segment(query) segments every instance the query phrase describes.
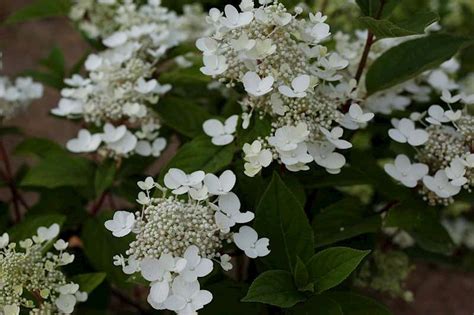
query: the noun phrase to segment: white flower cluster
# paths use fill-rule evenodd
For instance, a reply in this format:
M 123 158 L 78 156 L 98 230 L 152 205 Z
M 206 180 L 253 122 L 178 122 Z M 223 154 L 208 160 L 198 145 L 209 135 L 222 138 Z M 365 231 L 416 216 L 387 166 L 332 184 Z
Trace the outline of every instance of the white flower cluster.
M 161 6 L 158 0 L 149 0 L 146 4 L 139 5 L 131 1 L 77 1 L 70 14 L 76 18 L 88 17 L 92 21 L 84 21 L 82 27 L 88 29 L 88 33 L 99 37 L 106 49 L 99 53 L 89 55 L 85 62 L 85 67 L 89 74 L 86 78 L 76 74 L 64 82 L 69 86 L 61 91 L 62 98 L 57 107 L 51 111 L 55 115 L 72 119 L 82 118 L 88 126 L 103 128 L 103 133 L 93 133 L 87 129 L 81 130 L 77 138 L 68 142 L 67 147 L 70 151 L 78 153 L 99 151 L 101 155 L 119 157 L 135 154 L 158 157 L 166 145 L 166 139 L 159 137 L 160 123 L 159 118 L 151 106 L 156 104 L 161 96 L 172 88 L 170 84 L 161 85 L 155 77 L 159 71 L 160 61 L 169 49 L 191 38 L 197 30 L 191 28 L 185 23 L 186 17 L 179 17 L 173 12 Z M 197 13 L 188 8 L 187 14 Z M 184 62 L 175 61 L 178 65 Z
M 0 119 L 1 121 L 12 118 L 14 116 L 19 112 L 27 108 L 33 100 L 41 98 L 43 94 L 43 86 L 40 84 L 35 82 L 29 77 L 18 77 L 15 81 L 11 81 L 8 77 L 0 76 Z
M 272 121 L 272 132 L 263 139 L 256 139 L 253 143 L 245 145 L 245 173 L 249 176 L 254 176 L 275 159 L 291 171 L 307 170 L 310 162 L 314 161 L 331 173 L 337 174 L 345 163 L 345 157 L 334 149 L 347 149 L 352 145 L 341 138 L 343 131 L 337 124 L 353 130 L 364 126 L 374 115 L 370 113 L 364 113 L 357 104 L 353 104 L 349 113 L 343 115 L 338 109 L 346 99 L 346 95 L 335 88 L 332 83 L 340 82 L 342 76 L 338 72 L 348 66 L 348 62 L 336 53 L 329 53 L 327 48 L 320 43 L 330 37 L 330 26 L 325 23 L 326 17 L 320 13 L 310 14 L 309 19 L 301 19 L 297 18 L 301 10 L 297 8 L 294 16 L 278 1 L 268 1 L 260 0 L 261 7 L 255 7 L 254 0 L 243 0 L 240 5 L 241 12 L 232 5 L 227 5 L 223 13 L 216 9 L 211 9 L 207 21 L 213 25 L 215 31 L 212 37 L 205 37 L 197 40 L 196 45 L 203 53 L 203 66 L 200 70 L 205 74 L 214 77 L 229 87 L 233 87 L 240 82 L 248 95 L 240 102 L 244 110 L 242 128 L 247 129 L 252 114 L 257 111 L 260 119 L 265 115 L 270 116 Z M 233 117 L 229 127 L 215 120 L 204 122 L 204 131 L 213 138 L 213 143 L 217 145 L 225 145 L 232 141 L 236 128 Z
M 392 120 L 394 128 L 389 130 L 389 136 L 397 142 L 410 144 L 417 152 L 415 158 L 419 163 L 412 164 L 407 156 L 402 154 L 397 156 L 395 163 L 385 165 L 385 171 L 392 177 L 406 186 L 413 188 L 418 186 L 421 180 L 422 184 L 419 190 L 430 204 L 447 204 L 452 201 L 452 197 L 460 193 L 463 188 L 470 192 L 474 184 L 474 154 L 472 145 L 474 138 L 474 117 L 470 115 L 467 109 L 468 104 L 474 103 L 474 95 L 468 96 L 461 94 L 453 96 L 448 90 L 444 90 L 441 99 L 447 104 L 448 110 L 443 109 L 440 105 L 431 105 L 426 113 L 412 113 L 410 119 Z M 453 110 L 453 106 L 459 107 L 458 103 L 462 103 L 466 106 L 462 109 Z M 425 127 L 417 129 L 416 122 Z
M 88 296 L 86 292 L 81 292 L 78 283 L 68 282 L 60 267 L 73 263 L 74 255 L 65 252 L 69 244 L 60 238 L 52 245 L 57 252 L 46 251 L 59 233 L 59 224 L 54 224 L 49 227 L 41 227 L 37 229 L 37 234 L 31 238 L 20 241 L 16 243 L 10 242 L 9 236 L 6 232 L 0 238 L 0 314 L 6 315 L 33 314 L 72 314 L 77 303 L 86 301 Z
M 225 271 L 232 269 L 230 255 L 221 253 L 224 243 L 233 241 L 250 259 L 268 255 L 269 240 L 265 238 L 258 238 L 257 232 L 249 226 L 241 226 L 238 232 L 232 232 L 231 228 L 238 224 L 250 222 L 254 217 L 253 212 L 240 212 L 241 204 L 236 194 L 231 191 L 235 185 L 236 177 L 232 171 L 224 171 L 219 177 L 200 171 L 187 174 L 181 170 L 172 168 L 164 177 L 165 188 L 158 184 L 150 177 L 137 185 L 144 191 L 139 193 L 137 202 L 143 206 L 142 210 L 135 213 L 120 211 L 115 213 L 113 219 L 105 222 L 105 227 L 117 237 L 122 237 L 133 232 L 136 239 L 130 243 L 126 258 L 120 255 L 115 257 L 114 265 L 121 266 L 125 274 L 140 273 L 143 278 L 150 282 L 149 303 L 154 309 L 168 309 L 182 315 L 193 314 L 212 300 L 212 293 L 200 289 L 198 278 L 208 275 L 213 269 L 213 260 L 219 263 Z M 152 191 L 156 188 L 163 193 L 159 198 Z
M 150 0 L 144 5 L 137 4 L 140 1 L 126 0 L 74 0 L 69 15 L 70 19 L 77 23 L 80 30 L 86 34 L 89 38 L 96 39 L 104 39 L 108 37 L 119 30 L 130 29 L 144 24 L 157 22 L 157 18 L 163 17 L 167 18 L 160 20 L 171 24 L 172 28 L 169 29 L 173 36 L 183 36 L 183 33 L 187 33 L 186 37 L 198 38 L 208 29 L 202 18 L 203 14 L 202 8 L 199 4 L 183 6 L 183 15 L 179 16 L 165 8 L 161 6 L 161 0 Z

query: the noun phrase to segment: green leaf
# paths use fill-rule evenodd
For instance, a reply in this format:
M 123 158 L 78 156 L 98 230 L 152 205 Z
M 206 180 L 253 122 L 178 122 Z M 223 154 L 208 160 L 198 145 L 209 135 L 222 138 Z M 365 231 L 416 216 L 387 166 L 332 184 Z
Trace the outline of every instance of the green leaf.
M 241 201 L 246 204 L 243 206 L 252 209 L 256 209 L 261 198 L 270 180 L 270 179 L 267 180 L 261 176 L 256 176 L 252 178 L 244 174 L 244 163 L 241 159 L 236 166 L 235 171 L 237 178 L 237 183 L 238 195 L 243 195 L 246 197 Z
M 65 59 L 63 54 L 60 48 L 56 46 L 51 50 L 51 51 L 48 56 L 40 61 L 40 64 L 50 71 L 52 73 L 62 78 L 65 74 Z
M 323 170 L 319 170 L 311 172 L 305 172 L 308 174 L 302 174 L 300 177 L 303 183 L 306 188 L 318 188 L 339 186 L 343 187 L 345 186 L 349 186 L 365 184 L 369 184 L 370 180 L 366 177 L 362 177 L 359 171 L 351 167 L 352 168 L 343 168 L 340 173 L 335 175 L 327 176 L 327 172 Z
M 428 36 L 407 41 L 388 50 L 374 62 L 368 71 L 366 79 L 366 87 L 369 94 L 385 89 L 406 81 L 436 66 L 449 59 L 462 47 L 469 41 L 465 38 L 457 37 L 445 34 L 433 34 Z
M 106 273 L 86 273 L 88 274 L 83 274 L 72 276 L 71 281 L 79 285 L 80 291 L 85 292 L 89 294 L 90 293 L 103 282 L 106 277 Z
M 252 144 L 258 137 L 266 138 L 265 137 L 270 134 L 271 130 L 271 121 L 265 117 L 261 118 L 257 115 L 253 115 L 251 119 L 249 127 L 246 129 L 242 129 L 239 133 L 237 139 L 239 147 L 244 147 L 242 146 L 246 143 Z
M 16 225 L 11 228 L 8 232 L 11 240 L 18 241 L 23 240 L 31 237 L 37 233 L 37 229 L 42 226 L 49 227 L 55 223 L 62 226 L 66 219 L 63 215 L 52 214 L 50 215 L 41 215 L 27 216 L 23 221 Z
M 391 312 L 383 305 L 367 297 L 362 296 L 354 293 L 348 292 L 328 292 L 322 296 L 329 298 L 334 301 L 338 303 L 344 315 L 391 315 Z
M 85 52 L 80 59 L 75 62 L 69 70 L 69 76 L 79 73 L 84 65 L 84 64 L 91 52 L 89 50 Z
M 190 101 L 188 99 L 173 97 L 167 97 L 162 99 L 156 107 L 156 110 L 167 125 L 178 132 L 188 137 L 193 137 L 203 134 L 202 126 L 204 122 L 212 117 L 206 110 Z
M 451 253 L 455 247 L 451 238 L 446 230 L 441 224 L 437 211 L 420 200 L 421 201 L 416 201 L 404 202 L 393 208 L 389 211 L 384 223 L 388 227 L 397 227 L 407 231 L 416 241 L 420 247 L 428 251 L 447 255 Z
M 61 146 L 54 142 L 50 140 L 41 138 L 36 138 L 28 138 L 19 144 L 15 149 L 15 154 L 28 155 L 32 154 L 33 155 L 44 158 L 52 153 L 64 153 L 66 152 Z
M 177 168 L 181 169 L 185 172 L 193 172 L 198 170 L 202 170 L 206 172 L 213 173 L 217 172 L 228 166 L 231 162 L 235 151 L 235 146 L 231 144 L 226 146 L 216 146 L 213 144 L 208 136 L 199 136 L 182 146 L 181 148 L 161 172 L 159 177 L 163 178 L 169 168 Z
M 31 76 L 35 80 L 50 86 L 57 89 L 62 89 L 64 86 L 64 79 L 66 72 L 65 59 L 63 53 L 59 47 L 55 46 L 50 52 L 49 55 L 41 60 L 40 63 L 45 69 L 40 71 L 34 70 L 29 70 L 24 72 L 23 75 Z
M 123 273 L 121 268 L 113 265 L 113 256 L 125 253 L 132 238 L 131 236 L 120 238 L 113 237 L 111 232 L 105 229 L 104 225 L 105 221 L 110 219 L 114 214 L 109 212 L 107 213 L 102 213 L 97 217 L 88 219 L 85 224 L 82 231 L 81 237 L 84 247 L 84 253 L 93 267 L 98 271 L 106 273 L 110 282 L 126 285 L 127 276 Z
M 86 211 L 87 199 L 85 199 L 83 195 L 79 194 L 76 188 L 72 187 L 63 187 L 55 189 L 40 189 L 40 199 L 28 210 L 28 214 L 40 215 L 49 214 L 60 214 L 66 216 L 66 220 L 64 224 L 65 228 L 71 227 L 75 228 L 79 225 L 81 225 L 88 216 Z
M 240 315 L 244 314 L 249 315 L 255 315 L 260 314 L 261 305 L 252 303 L 244 303 L 241 301 L 242 297 L 246 294 L 248 287 L 246 284 L 239 283 L 229 280 L 225 280 L 213 284 L 204 286 L 204 288 L 212 293 L 213 297 L 213 301 L 204 308 L 198 312 L 201 315 L 214 315 L 218 314 L 233 315 Z
M 368 255 L 370 251 L 359 250 L 343 247 L 333 247 L 322 251 L 314 255 L 307 264 L 310 275 L 310 281 L 314 282 L 316 291 L 320 293 L 338 285 L 348 277 L 358 266 L 364 257 Z
M 372 215 L 365 213 L 367 212 L 358 200 L 353 198 L 345 198 L 324 209 L 313 217 L 312 225 L 314 230 L 315 238 L 315 246 L 319 247 L 327 245 L 357 236 L 363 234 L 372 233 L 376 232 L 380 229 L 381 223 L 380 215 Z
M 306 203 L 306 193 L 304 188 L 294 173 L 285 173 L 287 174 L 282 174 L 282 180 L 285 184 L 288 189 L 292 192 L 295 198 L 296 198 L 303 209 Z
M 271 253 L 267 256 L 261 259 L 269 268 L 278 269 L 293 271 L 298 256 L 304 261 L 308 260 L 314 252 L 314 241 L 313 232 L 301 205 L 293 194 L 283 182 L 276 172 L 261 199 L 256 211 L 255 228 L 261 236 L 269 238 L 275 245 L 271 247 Z
M 409 17 L 402 20 L 394 20 L 396 24 L 404 29 L 416 32 L 419 34 L 423 34 L 426 28 L 427 27 L 435 22 L 439 21 L 440 17 L 438 13 L 428 10 L 421 10 L 417 12 Z
M 412 17 L 406 21 L 402 21 L 397 23 L 389 20 L 380 20 L 367 16 L 359 18 L 359 21 L 375 35 L 377 39 L 393 37 L 401 37 L 419 34 L 423 34 L 426 27 L 439 19 L 439 16 L 435 13 L 431 11 L 423 11 Z
M 242 300 L 244 302 L 256 302 L 268 304 L 284 308 L 288 308 L 293 306 L 297 303 L 305 300 L 305 295 L 298 291 L 293 281 L 293 277 L 289 272 L 281 270 L 271 270 L 263 273 L 258 276 L 251 285 L 247 294 Z
M 34 80 L 43 84 L 49 86 L 58 90 L 62 89 L 64 86 L 64 82 L 63 77 L 61 77 L 53 73 L 51 73 L 43 71 L 32 70 L 28 70 L 21 73 L 23 74 L 21 75 L 30 77 Z
M 20 184 L 22 187 L 36 187 L 53 188 L 69 186 L 76 187 L 92 185 L 94 176 L 94 170 L 91 162 L 83 158 L 73 156 L 68 154 L 60 153 L 61 154 L 51 153 L 28 171 Z
M 94 184 L 95 188 L 96 196 L 99 196 L 105 191 L 112 186 L 115 177 L 116 171 L 116 166 L 114 160 L 108 160 L 103 163 L 99 165 L 99 166 L 96 170 Z
M 399 0 L 356 0 L 356 2 L 360 7 L 363 14 L 367 16 L 378 18 L 383 18 L 389 16 L 392 12 L 399 2 Z
M 323 295 L 315 295 L 303 303 L 301 303 L 290 309 L 288 313 L 291 315 L 345 315 L 337 302 Z
M 178 68 L 168 71 L 164 72 L 160 74 L 160 83 L 165 84 L 172 84 L 173 86 L 177 85 L 190 86 L 195 86 L 198 84 L 203 84 L 205 85 L 212 81 L 209 76 L 203 75 L 200 71 L 200 67 Z
M 412 196 L 408 190 L 401 186 L 396 184 L 384 170 L 378 165 L 378 161 L 371 156 L 374 152 L 366 150 L 359 150 L 355 149 L 351 150 L 350 167 L 343 168 L 341 173 L 337 175 L 333 175 L 329 177 L 322 171 L 305 172 L 300 177 L 306 188 L 314 188 L 340 186 L 349 186 L 365 184 L 369 184 L 378 192 L 386 198 L 394 199 L 399 201 Z
M 32 3 L 21 8 L 8 17 L 4 22 L 6 24 L 12 24 L 22 22 L 30 21 L 43 18 L 67 15 L 69 12 L 71 4 L 69 0 L 37 0 Z
M 308 287 L 309 281 L 309 273 L 307 268 L 303 261 L 297 256 L 297 259 L 296 264 L 294 270 L 294 278 L 296 286 L 300 291 L 310 291 L 314 290 L 314 287 L 311 283 Z

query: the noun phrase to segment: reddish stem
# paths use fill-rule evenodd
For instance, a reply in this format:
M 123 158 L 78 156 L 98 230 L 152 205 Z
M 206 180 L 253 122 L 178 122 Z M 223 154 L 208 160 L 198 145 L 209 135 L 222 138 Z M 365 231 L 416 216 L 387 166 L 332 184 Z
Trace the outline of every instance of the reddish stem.
M 399 201 L 397 200 L 393 200 L 389 202 L 377 213 L 384 213 L 388 211 L 399 204 Z
M 372 46 L 375 41 L 374 39 L 374 35 L 369 29 L 368 32 L 367 37 L 364 48 L 358 67 L 356 74 L 354 78 L 358 84 L 362 76 L 367 63 L 368 57 Z M 385 0 L 380 0 L 380 6 L 377 13 L 375 17 L 377 20 L 381 18 L 385 4 Z M 353 99 L 349 99 L 343 106 L 342 110 L 345 114 L 349 109 Z
M 27 209 L 29 208 L 28 205 L 19 192 L 14 181 L 12 169 L 8 154 L 2 141 L 0 139 L 0 158 L 3 162 L 5 170 L 5 172 L 2 171 L 0 172 L 1 176 L 8 186 L 11 192 L 14 211 L 14 220 L 16 224 L 21 220 L 21 216 L 20 205 L 21 204 Z
M 104 203 L 106 199 L 108 192 L 104 191 L 106 192 L 103 192 L 98 200 L 93 206 L 91 210 L 91 214 L 94 216 L 96 216 L 99 211 Z
M 108 194 L 107 197 L 108 195 L 108 202 L 112 209 L 115 209 L 113 210 L 117 209 L 117 206 L 114 199 L 112 194 Z

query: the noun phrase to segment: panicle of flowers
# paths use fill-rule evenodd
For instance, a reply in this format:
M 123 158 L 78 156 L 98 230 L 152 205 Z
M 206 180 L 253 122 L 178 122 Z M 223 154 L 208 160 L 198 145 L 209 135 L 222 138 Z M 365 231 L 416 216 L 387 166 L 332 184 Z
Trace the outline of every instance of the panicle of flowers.
M 212 293 L 200 289 L 198 278 L 208 275 L 213 269 L 213 261 L 218 262 L 225 271 L 232 269 L 231 257 L 223 252 L 224 244 L 234 242 L 250 259 L 269 255 L 269 239 L 259 238 L 257 232 L 249 226 L 241 226 L 237 232 L 232 231 L 237 224 L 247 223 L 254 219 L 254 214 L 248 211 L 240 212 L 241 205 L 238 197 L 232 190 L 236 181 L 236 175 L 229 170 L 223 172 L 219 177 L 213 174 L 198 171 L 188 174 L 179 169 L 171 168 L 164 177 L 165 188 L 149 177 L 137 184 L 142 191 L 138 195 L 137 202 L 142 206 L 142 210 L 135 213 L 120 211 L 115 212 L 113 219 L 105 222 L 105 227 L 117 237 L 122 237 L 131 233 L 135 235 L 126 252 L 126 257 L 120 255 L 115 257 L 114 264 L 122 267 L 124 273 L 131 274 L 138 273 L 151 284 L 147 302 L 155 309 L 166 309 L 174 311 L 178 314 L 190 314 L 202 308 L 212 300 Z
M 49 227 L 38 227 L 36 235 L 18 242 L 10 242 L 10 236 L 6 233 L 0 236 L 0 313 L 6 315 L 33 314 L 72 314 L 77 303 L 86 301 L 88 296 L 86 292 L 81 292 L 78 284 L 68 281 L 66 277 L 60 268 L 73 262 L 75 256 L 66 252 L 68 243 L 61 239 L 55 240 L 59 233 L 59 224 L 54 224 Z M 47 250 L 52 243 L 54 250 Z
M 42 97 L 43 93 L 43 86 L 40 84 L 35 82 L 29 77 L 19 77 L 13 80 L 5 76 L 0 76 L 0 122 L 14 117 L 19 112 L 23 111 L 29 106 L 31 102 Z M 0 69 L 2 68 L 1 51 L 0 53 Z
M 160 5 L 160 1 L 151 0 L 141 5 L 128 1 L 101 1 L 97 2 L 79 1 L 72 8 L 71 15 L 78 19 L 86 19 L 82 25 L 100 40 L 107 49 L 100 52 L 89 55 L 85 62 L 85 67 L 88 72 L 86 78 L 76 74 L 65 80 L 67 87 L 61 91 L 62 98 L 57 107 L 52 110 L 52 114 L 71 119 L 83 119 L 88 128 L 81 130 L 76 138 L 66 143 L 69 150 L 76 153 L 97 151 L 100 155 L 114 157 L 125 157 L 133 154 L 158 157 L 166 146 L 166 139 L 160 136 L 161 123 L 159 117 L 151 107 L 157 104 L 161 96 L 171 90 L 172 86 L 168 84 L 160 84 L 155 77 L 164 62 L 168 50 L 184 41 L 192 39 L 200 29 L 194 29 L 185 23 L 190 14 L 198 13 L 199 9 L 188 7 L 184 16 L 180 17 Z M 182 56 L 175 63 L 183 67 L 188 61 Z M 94 27 L 87 23 L 93 23 Z
M 385 171 L 396 180 L 408 187 L 416 188 L 431 205 L 441 204 L 446 205 L 453 201 L 453 197 L 458 194 L 464 189 L 470 193 L 474 184 L 474 117 L 468 111 L 468 105 L 474 103 L 474 95 L 469 96 L 462 93 L 453 96 L 450 91 L 444 90 L 440 100 L 445 103 L 445 107 L 435 104 L 430 106 L 426 112 L 421 113 L 413 112 L 409 118 L 397 119 L 392 119 L 393 128 L 389 130 L 389 135 L 394 141 L 411 145 L 416 151 L 414 158 L 416 162 L 412 164 L 409 157 L 403 154 L 397 155 L 394 164 L 385 164 Z
M 307 170 L 310 162 L 314 161 L 331 173 L 338 173 L 345 163 L 345 157 L 334 150 L 351 148 L 350 142 L 340 139 L 344 131 L 338 125 L 351 129 L 357 129 L 364 126 L 374 115 L 365 112 L 355 103 L 350 114 L 345 115 L 337 109 L 349 98 L 334 86 L 344 78 L 339 72 L 349 65 L 348 61 L 335 52 L 331 52 L 321 44 L 331 36 L 330 27 L 325 22 L 327 17 L 320 13 L 310 14 L 308 19 L 299 18 L 300 8 L 295 9 L 295 13 L 291 13 L 278 1 L 259 1 L 262 6 L 256 7 L 254 1 L 245 0 L 239 5 L 240 11 L 232 5 L 226 5 L 224 13 L 215 8 L 210 10 L 207 20 L 214 28 L 214 35 L 196 40 L 196 45 L 203 53 L 203 66 L 201 71 L 229 87 L 243 86 L 248 95 L 240 102 L 244 112 L 242 116 L 242 128 L 247 129 L 251 117 L 255 114 L 262 120 L 265 115 L 271 119 L 272 128 L 270 134 L 245 145 L 245 173 L 249 176 L 253 176 L 269 165 L 275 159 L 291 171 Z M 225 146 L 236 128 L 227 128 L 224 124 L 214 121 L 203 124 L 204 131 L 213 138 L 213 144 Z

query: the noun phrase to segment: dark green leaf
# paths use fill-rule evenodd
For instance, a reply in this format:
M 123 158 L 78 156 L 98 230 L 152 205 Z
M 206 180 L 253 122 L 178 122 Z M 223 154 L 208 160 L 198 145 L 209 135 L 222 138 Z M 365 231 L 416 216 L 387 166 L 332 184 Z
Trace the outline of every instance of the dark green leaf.
M 83 222 L 88 215 L 86 211 L 86 206 L 87 200 L 79 193 L 75 187 L 60 187 L 62 188 L 50 189 L 40 189 L 40 199 L 28 210 L 28 214 L 40 215 L 49 214 L 60 214 L 66 216 L 66 221 L 64 224 L 66 228 L 71 227 L 75 228 Z
M 4 22 L 6 24 L 10 24 L 29 21 L 39 19 L 58 16 L 67 15 L 69 11 L 71 4 L 69 0 L 37 0 L 32 3 L 21 8 L 8 17 Z
M 90 54 L 90 51 L 87 51 L 87 52 L 83 54 L 81 58 L 69 69 L 69 76 L 71 76 L 80 72 L 87 58 Z
M 349 186 L 365 184 L 369 184 L 370 180 L 366 177 L 361 175 L 360 171 L 351 167 L 349 168 L 343 168 L 340 174 L 328 176 L 326 171 L 323 170 L 309 171 L 299 176 L 302 182 L 306 188 L 320 188 L 324 187 L 345 186 Z
M 345 315 L 342 310 L 338 303 L 331 299 L 325 296 L 320 295 L 313 296 L 305 302 L 297 305 L 289 310 L 289 315 Z
M 76 187 L 92 185 L 94 176 L 94 169 L 91 162 L 83 158 L 77 157 L 67 154 L 50 153 L 47 157 L 42 160 L 35 166 L 29 170 L 21 182 L 21 186 L 53 188 L 69 186 Z
M 97 271 L 105 272 L 110 282 L 126 285 L 127 276 L 123 273 L 121 268 L 113 265 L 113 256 L 125 253 L 131 240 L 130 236 L 119 238 L 113 237 L 111 232 L 105 229 L 104 222 L 112 217 L 113 213 L 103 213 L 95 218 L 90 218 L 85 224 L 82 233 L 81 238 L 83 241 L 85 254 L 92 265 Z
M 383 18 L 389 16 L 397 5 L 400 0 L 356 0 L 356 4 L 357 3 L 361 9 L 364 15 L 373 17 L 378 18 Z
M 268 237 L 275 246 L 271 246 L 271 253 L 267 256 L 262 258 L 262 261 L 269 267 L 274 269 L 293 270 L 298 255 L 304 261 L 308 260 L 314 252 L 314 239 L 312 230 L 301 205 L 293 194 L 285 185 L 276 172 L 261 199 L 256 211 L 256 217 L 254 227 L 262 237 Z
M 435 22 L 439 21 L 440 17 L 438 13 L 428 10 L 421 10 L 417 12 L 409 17 L 402 20 L 396 20 L 395 23 L 399 26 L 405 29 L 422 34 L 428 26 Z
M 200 309 L 199 314 L 206 315 L 214 315 L 218 314 L 233 315 L 255 315 L 259 314 L 260 305 L 252 303 L 244 303 L 241 301 L 242 297 L 246 294 L 248 287 L 247 285 L 229 280 L 225 280 L 204 287 L 204 289 L 209 290 L 213 295 L 213 301 L 201 310 Z
M 15 241 L 19 241 L 31 237 L 36 234 L 39 227 L 49 227 L 55 223 L 61 226 L 66 221 L 66 217 L 62 215 L 51 214 L 51 215 L 28 216 L 20 223 L 12 227 L 8 232 L 11 239 Z
M 392 37 L 401 37 L 419 34 L 423 34 L 426 27 L 439 19 L 439 17 L 436 13 L 429 11 L 424 11 L 412 17 L 407 21 L 403 21 L 398 23 L 388 20 L 380 20 L 367 16 L 362 17 L 358 20 L 375 35 L 377 39 Z
M 293 277 L 289 272 L 281 270 L 271 270 L 263 273 L 256 278 L 250 287 L 248 293 L 242 300 L 245 302 L 256 302 L 268 304 L 284 308 L 288 308 L 293 306 L 297 303 L 305 300 L 305 296 L 300 292 L 297 289 L 293 281 Z
M 65 74 L 65 63 L 64 56 L 60 48 L 56 46 L 51 50 L 51 51 L 48 56 L 40 61 L 40 64 L 50 71 L 52 73 L 62 78 Z
M 115 177 L 116 172 L 116 168 L 115 161 L 111 160 L 108 160 L 103 163 L 99 165 L 99 166 L 96 170 L 94 184 L 95 188 L 96 196 L 99 196 L 112 185 Z
M 256 209 L 261 198 L 269 181 L 265 179 L 261 176 L 256 176 L 252 178 L 244 174 L 243 160 L 239 162 L 235 171 L 237 178 L 238 195 L 243 195 L 246 197 L 242 201 L 246 204 L 247 208 L 252 209 Z
M 202 126 L 205 121 L 211 118 L 211 115 L 205 110 L 188 99 L 172 97 L 168 97 L 161 99 L 156 108 L 161 117 L 168 126 L 182 134 L 188 137 L 194 137 L 203 134 Z
M 367 214 L 362 204 L 357 199 L 351 198 L 347 198 L 339 201 L 324 209 L 313 218 L 312 224 L 315 236 L 315 247 L 323 246 L 347 239 L 363 234 L 377 232 L 380 228 L 381 220 L 379 215 Z
M 239 147 L 243 147 L 246 142 L 250 144 L 254 141 L 259 137 L 263 138 L 268 135 L 271 131 L 271 121 L 265 117 L 261 118 L 257 115 L 253 115 L 249 127 L 246 129 L 242 129 L 239 133 L 237 138 Z
M 202 84 L 207 85 L 207 83 L 211 82 L 211 77 L 204 75 L 200 72 L 200 67 L 190 67 L 188 68 L 177 68 L 169 71 L 163 72 L 160 76 L 160 83 L 165 84 L 172 84 L 173 86 L 177 85 L 192 86 L 196 86 L 196 84 Z
M 88 274 L 83 274 L 72 276 L 71 281 L 79 285 L 80 291 L 90 293 L 103 282 L 107 274 L 103 273 L 86 273 Z
M 182 146 L 181 148 L 161 173 L 160 176 L 163 177 L 170 168 L 179 168 L 188 173 L 200 170 L 211 173 L 217 172 L 228 166 L 231 162 L 236 148 L 232 144 L 225 146 L 216 146 L 212 144 L 208 136 L 199 136 Z
M 305 190 L 303 186 L 299 181 L 297 177 L 292 174 L 283 174 L 281 180 L 285 183 L 286 187 L 290 190 L 298 201 L 303 209 L 306 203 L 306 195 Z
M 28 138 L 19 144 L 15 149 L 15 154 L 21 154 L 25 155 L 32 154 L 43 158 L 47 156 L 51 153 L 55 153 L 57 152 L 62 153 L 66 152 L 61 146 L 54 142 L 50 140 L 41 138 Z
M 22 75 L 26 75 L 31 77 L 35 80 L 52 87 L 58 89 L 62 89 L 64 86 L 64 78 L 66 74 L 65 61 L 64 55 L 59 47 L 55 46 L 51 51 L 47 57 L 43 58 L 40 62 L 44 69 L 40 71 L 34 70 L 28 70 L 22 73 Z
M 401 186 L 396 184 L 384 171 L 378 164 L 378 161 L 371 156 L 373 152 L 365 150 L 355 150 L 351 150 L 350 167 L 343 168 L 341 174 L 328 176 L 324 171 L 320 171 L 306 172 L 300 176 L 306 188 L 332 187 L 337 186 L 349 186 L 365 184 L 369 184 L 378 192 L 386 198 L 394 199 L 399 201 L 411 197 L 410 191 Z
M 384 223 L 388 227 L 398 227 L 408 232 L 417 242 L 420 247 L 428 251 L 444 254 L 450 254 L 454 249 L 454 245 L 451 238 L 445 228 L 440 224 L 440 220 L 436 212 L 436 210 L 424 204 L 424 201 L 408 201 L 398 205 L 398 206 L 389 211 Z
M 56 74 L 43 71 L 29 70 L 22 72 L 22 75 L 31 77 L 32 79 L 45 85 L 49 86 L 58 90 L 62 89 L 64 86 L 64 78 Z
M 365 256 L 371 252 L 342 247 L 333 247 L 322 251 L 314 255 L 307 264 L 310 275 L 310 281 L 314 282 L 316 291 L 321 292 L 325 291 L 339 284 L 347 278 L 357 267 Z
M 329 298 L 334 301 L 338 303 L 344 315 L 391 315 L 391 312 L 383 305 L 367 297 L 362 296 L 354 293 L 348 292 L 335 292 L 331 293 L 326 293 L 322 296 Z
M 406 81 L 425 71 L 434 67 L 449 59 L 464 45 L 469 41 L 465 38 L 457 37 L 445 34 L 434 34 L 424 37 L 411 40 L 403 43 L 388 50 L 374 62 L 368 71 L 366 79 L 366 87 L 369 94 L 385 89 Z
M 309 282 L 309 273 L 307 268 L 304 262 L 298 257 L 297 256 L 296 266 L 295 264 L 294 273 L 294 280 L 297 288 L 301 291 L 312 291 L 312 289 L 315 289 L 313 285 L 308 286 Z

